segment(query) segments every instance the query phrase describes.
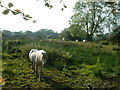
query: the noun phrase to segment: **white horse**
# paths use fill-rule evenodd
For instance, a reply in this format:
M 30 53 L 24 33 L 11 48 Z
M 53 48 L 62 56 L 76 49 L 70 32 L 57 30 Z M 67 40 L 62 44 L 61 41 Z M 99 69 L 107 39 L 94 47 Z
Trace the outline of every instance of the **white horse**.
M 76 42 L 78 42 L 78 39 L 76 39 Z
M 83 42 L 86 42 L 86 40 L 83 40 Z
M 36 73 L 37 75 L 37 66 L 41 66 L 40 69 L 39 79 L 40 77 L 41 79 L 41 75 L 42 69 L 45 65 L 47 61 L 47 57 L 48 59 L 47 54 L 44 50 L 31 49 L 29 53 L 29 57 L 32 63 L 32 67 Z
M 62 38 L 62 40 L 65 40 L 65 38 Z

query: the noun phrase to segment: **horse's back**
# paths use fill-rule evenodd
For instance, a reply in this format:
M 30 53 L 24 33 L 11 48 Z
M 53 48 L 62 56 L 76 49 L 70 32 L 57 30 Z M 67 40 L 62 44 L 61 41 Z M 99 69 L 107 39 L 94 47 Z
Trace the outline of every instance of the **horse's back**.
M 40 64 L 43 62 L 45 62 L 46 64 L 47 58 L 47 53 L 43 50 L 38 50 L 32 49 L 29 54 L 30 58 L 30 59 L 33 63 Z

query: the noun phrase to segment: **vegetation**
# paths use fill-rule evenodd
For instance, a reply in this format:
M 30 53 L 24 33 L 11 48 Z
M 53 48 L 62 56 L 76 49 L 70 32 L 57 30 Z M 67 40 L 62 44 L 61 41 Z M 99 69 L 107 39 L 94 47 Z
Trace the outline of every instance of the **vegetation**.
M 73 88 L 83 88 L 92 87 L 98 89 L 120 89 L 120 51 L 120 46 L 119 48 L 120 40 L 120 28 L 117 24 L 117 20 L 118 16 L 117 13 L 119 12 L 120 2 L 103 2 L 99 3 L 95 2 L 84 2 L 77 1 L 74 7 L 74 14 L 70 20 L 70 27 L 64 29 L 61 33 L 53 32 L 53 30 L 47 29 L 41 29 L 35 32 L 29 31 L 21 32 L 23 31 L 17 32 L 12 32 L 8 30 L 3 30 L 1 35 L 0 31 L 0 42 L 2 43 L 2 47 L 0 44 L 0 60 L 2 54 L 2 70 L 0 67 L 0 72 L 5 80 L 5 84 L 2 89 L 11 88 L 45 88 L 55 89 L 64 88 L 70 89 Z M 43 49 L 48 53 L 48 60 L 47 65 L 44 69 L 42 75 L 41 81 L 39 81 L 38 76 L 34 72 L 31 67 L 31 63 L 28 57 L 28 53 L 32 48 Z M 20 9 L 13 10 L 11 9 L 14 5 L 10 2 L 6 8 L 0 0 L 0 6 L 5 8 L 2 14 L 6 15 L 11 11 L 14 15 L 21 14 L 24 20 L 29 20 L 33 18 L 29 15 L 24 14 Z M 45 0 L 45 5 L 50 9 L 54 7 L 50 4 L 50 0 Z M 65 10 L 63 9 L 68 7 L 63 3 L 63 8 L 60 10 Z M 84 38 L 88 42 L 81 42 Z M 103 31 L 108 29 L 108 32 Z M 63 37 L 66 40 L 62 40 Z M 79 42 L 75 42 L 76 39 Z M 64 0 L 59 0 L 62 2 Z
M 110 31 L 112 27 L 116 26 L 117 21 L 116 21 L 118 16 L 120 15 L 116 15 L 116 17 L 113 12 L 111 11 L 113 11 L 113 7 L 108 5 L 108 4 L 105 3 L 107 2 L 96 3 L 98 2 L 81 2 L 79 1 L 77 2 L 76 3 L 73 9 L 74 9 L 74 14 L 71 18 L 70 21 L 70 25 L 74 25 L 73 26 L 77 25 L 78 28 L 77 29 L 73 29 L 73 30 L 77 30 L 77 32 L 76 33 L 82 32 L 84 30 L 86 33 L 86 39 L 90 41 L 94 40 L 93 39 L 94 34 L 95 34 L 99 33 L 104 32 L 105 28 L 109 28 Z M 114 1 L 113 4 L 115 4 L 115 7 L 117 7 L 117 3 L 116 5 Z M 76 35 L 78 34 L 74 34 Z
M 118 44 L 119 47 L 120 41 L 119 37 L 120 39 L 120 26 L 118 26 L 114 28 L 113 31 L 112 35 L 110 36 L 109 41 L 111 41 Z
M 23 40 L 28 39 L 28 38 L 32 40 L 32 39 L 36 39 L 40 40 L 45 39 L 53 39 L 58 38 L 59 34 L 59 33 L 52 31 L 54 30 L 48 29 L 50 30 L 46 29 L 41 29 L 35 32 L 30 31 L 28 30 L 24 32 L 20 31 L 21 32 L 12 32 L 8 30 L 3 30 L 2 35 L 4 40 L 9 39 L 9 40 L 12 39 L 10 40 L 15 39 L 22 39 Z
M 37 42 L 33 40 L 32 43 L 27 41 L 20 41 L 24 43 L 25 44 L 19 44 L 13 43 L 14 47 L 11 47 L 11 49 L 6 49 L 7 45 L 6 44 L 7 41 L 2 44 L 6 47 L 4 47 L 2 57 L 3 55 L 3 75 L 6 84 L 4 85 L 3 89 L 6 88 L 49 88 L 53 89 L 64 88 L 87 88 L 89 84 L 90 85 L 95 88 L 119 89 L 120 74 L 119 69 L 120 71 L 120 60 L 119 51 L 116 51 L 116 52 L 112 50 L 113 46 L 106 46 L 88 42 L 84 43 L 85 42 L 77 42 L 69 41 L 51 40 L 37 41 Z M 40 82 L 38 79 L 38 77 L 31 68 L 31 64 L 29 61 L 28 56 L 28 52 L 29 52 L 31 48 L 44 49 L 48 54 L 48 60 L 47 65 L 43 70 L 43 76 Z M 13 42 L 15 42 L 14 39 Z

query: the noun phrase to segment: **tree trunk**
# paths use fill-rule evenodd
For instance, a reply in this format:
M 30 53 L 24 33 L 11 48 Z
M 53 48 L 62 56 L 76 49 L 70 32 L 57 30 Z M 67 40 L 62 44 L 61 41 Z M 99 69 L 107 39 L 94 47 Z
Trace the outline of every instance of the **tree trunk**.
M 89 41 L 93 41 L 92 35 L 93 36 L 92 34 L 87 34 L 87 38 L 85 38 Z

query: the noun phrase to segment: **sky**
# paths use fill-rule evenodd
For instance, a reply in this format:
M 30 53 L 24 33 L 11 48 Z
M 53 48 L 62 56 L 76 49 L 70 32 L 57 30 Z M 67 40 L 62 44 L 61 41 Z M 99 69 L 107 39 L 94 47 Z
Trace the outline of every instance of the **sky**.
M 62 6 L 63 8 L 63 4 L 60 3 L 60 0 L 51 0 L 51 5 L 52 3 L 53 7 L 54 8 L 50 9 L 43 4 L 45 4 L 44 0 L 38 0 L 40 1 L 34 0 L 23 0 L 25 1 L 21 0 L 0 0 L 2 1 L 2 5 L 7 6 L 8 3 L 11 2 L 14 4 L 14 7 L 11 8 L 12 10 L 19 9 L 26 14 L 28 14 L 34 18 L 31 19 L 36 20 L 37 20 L 37 23 L 33 23 L 32 21 L 26 21 L 21 17 L 23 16 L 18 15 L 14 15 L 11 13 L 10 13 L 7 15 L 3 15 L 2 12 L 0 12 L 0 28 L 3 30 L 18 31 L 24 31 L 28 30 L 33 31 L 31 32 L 37 31 L 41 29 L 52 29 L 55 33 L 56 31 L 60 33 L 60 32 L 65 29 L 63 28 L 67 28 L 69 27 L 69 23 L 70 17 L 74 14 L 73 12 L 73 8 L 75 4 L 75 2 L 78 0 L 64 0 L 64 2 L 67 6 L 67 8 L 62 11 L 61 10 Z M 0 7 L 0 11 L 3 11 L 5 9 Z

